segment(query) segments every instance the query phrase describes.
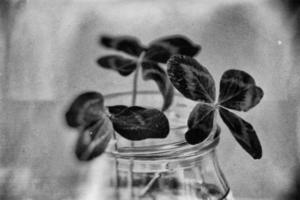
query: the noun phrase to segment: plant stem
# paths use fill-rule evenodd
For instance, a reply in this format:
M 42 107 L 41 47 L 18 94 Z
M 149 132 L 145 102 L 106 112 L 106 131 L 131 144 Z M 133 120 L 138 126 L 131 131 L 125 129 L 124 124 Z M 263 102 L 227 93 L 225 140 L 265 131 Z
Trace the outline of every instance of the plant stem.
M 150 181 L 141 192 L 139 196 L 142 197 L 148 192 L 151 187 L 160 176 L 161 176 L 160 173 L 156 173 L 152 179 Z
M 136 105 L 137 91 L 137 85 L 138 79 L 139 67 L 137 66 L 134 76 L 133 82 L 132 97 L 132 101 L 131 105 L 133 106 Z
M 119 163 L 116 157 L 115 160 L 115 169 L 116 183 L 115 188 L 116 186 L 116 200 L 119 200 L 120 199 L 119 190 L 119 172 L 118 167 L 119 169 Z M 115 145 L 114 143 L 115 149 L 115 151 L 118 151 L 118 144 L 116 132 L 114 130 L 113 134 L 113 138 L 115 141 Z
M 137 93 L 138 82 L 138 78 L 139 72 L 142 66 L 141 66 L 145 53 L 146 52 L 142 52 L 137 61 L 137 65 L 134 76 L 133 81 L 132 97 L 132 101 L 131 105 L 134 106 L 136 105 Z
M 137 63 L 137 67 L 135 72 L 133 82 L 132 99 L 132 106 L 136 105 L 137 93 L 137 85 L 139 72 L 142 67 L 142 62 L 145 55 L 145 52 L 142 52 L 138 59 Z M 158 171 L 155 175 L 145 187 L 139 196 L 141 197 L 145 195 L 149 190 L 154 183 L 161 175 Z M 133 159 L 131 159 L 130 164 L 130 175 L 131 183 L 133 180 Z M 131 186 L 131 197 L 133 200 L 133 190 Z M 134 147 L 134 143 L 135 142 L 131 141 L 131 147 Z
M 116 200 L 119 200 L 120 199 L 119 186 L 120 186 L 119 181 L 119 165 L 118 158 L 114 157 L 115 165 L 115 179 L 116 177 L 115 184 L 115 190 Z M 118 152 L 118 144 L 117 135 L 116 131 L 113 131 L 113 132 L 114 146 L 116 152 Z M 111 115 L 107 114 L 107 117 L 111 119 Z
M 134 162 L 133 158 L 130 159 L 130 162 L 129 171 L 130 169 L 129 174 L 129 178 L 128 183 L 130 191 L 129 190 L 130 194 L 130 199 L 134 199 L 133 184 L 133 162 Z
M 217 131 L 218 126 L 217 123 L 218 114 L 217 109 L 214 113 L 213 124 L 212 133 L 214 134 L 211 134 L 213 140 L 213 138 L 214 138 Z
M 139 70 L 140 70 L 142 66 L 142 62 L 145 54 L 145 52 L 142 52 L 139 57 L 137 61 L 137 65 L 134 76 L 133 81 L 132 98 L 132 100 L 131 105 L 134 106 L 136 105 L 137 94 L 138 80 Z M 133 162 L 134 162 L 133 158 L 131 160 L 130 158 L 129 175 L 130 195 L 130 199 L 133 199 L 134 195 L 133 190 Z M 132 140 L 130 143 L 131 148 L 132 147 L 134 147 L 134 143 Z

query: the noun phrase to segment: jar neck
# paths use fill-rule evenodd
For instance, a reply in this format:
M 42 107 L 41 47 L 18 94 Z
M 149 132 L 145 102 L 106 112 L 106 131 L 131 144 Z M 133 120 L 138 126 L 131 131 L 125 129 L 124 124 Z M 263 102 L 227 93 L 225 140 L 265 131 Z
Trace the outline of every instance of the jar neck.
M 200 155 L 196 153 L 192 155 L 192 153 L 187 156 L 186 155 L 182 156 L 175 156 L 171 159 L 165 158 L 167 159 L 158 158 L 160 159 L 153 159 L 149 158 L 144 160 L 138 159 L 120 158 L 116 158 L 110 157 L 111 162 L 117 163 L 118 167 L 118 170 L 123 171 L 129 171 L 130 169 L 134 172 L 140 173 L 147 172 L 147 173 L 151 172 L 155 173 L 160 172 L 172 171 L 185 168 L 190 168 L 196 166 L 206 166 L 219 167 L 217 161 L 215 148 L 211 148 L 211 149 L 206 151 Z
M 213 137 L 208 139 L 201 143 L 196 145 L 191 145 L 185 142 L 179 142 L 166 145 L 159 145 L 146 147 L 130 148 L 132 147 L 121 148 L 116 151 L 107 152 L 107 154 L 113 162 L 118 162 L 119 168 L 125 170 L 130 168 L 128 167 L 133 167 L 137 171 L 163 171 L 176 169 L 181 168 L 189 167 L 203 163 L 213 162 L 216 157 L 215 152 L 216 147 L 219 142 L 220 129 L 218 128 L 216 132 Z
M 197 156 L 198 157 L 204 156 L 206 154 L 215 149 L 215 148 L 219 142 L 220 129 L 218 125 L 217 128 L 209 135 L 213 136 L 208 138 L 202 142 L 196 145 L 191 145 L 184 141 L 177 142 L 169 144 L 157 145 L 148 146 L 144 147 L 124 147 L 107 152 L 108 155 L 114 158 L 128 160 L 150 161 L 171 160 L 175 160 L 186 159 Z

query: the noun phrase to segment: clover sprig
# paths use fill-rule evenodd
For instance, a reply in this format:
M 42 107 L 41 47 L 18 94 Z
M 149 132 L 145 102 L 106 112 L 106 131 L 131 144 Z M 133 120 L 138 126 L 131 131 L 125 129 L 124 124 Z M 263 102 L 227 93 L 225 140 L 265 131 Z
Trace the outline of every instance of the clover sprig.
M 221 78 L 220 85 L 220 90 L 218 100 L 216 102 L 216 92 L 214 79 L 207 69 L 191 57 L 180 55 L 176 55 L 169 58 L 167 72 L 175 88 L 187 98 L 198 102 L 190 114 L 187 122 L 188 130 L 185 134 L 185 137 L 188 143 L 192 144 L 196 144 L 201 142 L 207 138 L 211 132 L 214 126 L 215 114 L 218 111 L 221 117 L 239 144 L 255 159 L 261 158 L 262 154 L 262 148 L 256 133 L 251 124 L 247 122 L 237 115 L 228 110 L 229 109 L 240 111 L 247 111 L 257 105 L 260 101 L 264 94 L 262 89 L 256 85 L 255 80 L 246 72 L 239 70 L 231 69 L 224 72 Z
M 108 106 L 104 106 L 104 99 L 101 93 L 92 91 L 90 92 L 85 92 L 76 97 L 68 109 L 65 115 L 67 124 L 71 127 L 79 130 L 79 135 L 75 149 L 75 153 L 78 159 L 82 161 L 89 161 L 102 154 L 106 149 L 115 132 L 127 139 L 137 141 L 149 138 L 165 138 L 169 133 L 169 122 L 165 115 L 159 110 L 152 108 L 146 108 L 138 106 L 133 106 L 129 107 L 124 105 Z
M 172 55 L 179 54 L 190 56 L 195 56 L 201 49 L 200 45 L 195 44 L 190 40 L 184 36 L 176 35 L 165 37 L 152 41 L 148 46 L 142 45 L 137 38 L 129 36 L 111 36 L 107 35 L 105 36 L 101 36 L 100 43 L 104 46 L 111 49 L 117 50 L 119 54 L 112 54 L 101 57 L 96 61 L 101 67 L 117 71 L 120 75 L 125 76 L 129 75 L 140 67 L 142 68 L 142 76 L 144 80 L 151 80 L 155 81 L 163 97 L 164 101 L 162 108 L 163 111 L 169 108 L 172 103 L 174 94 L 172 85 L 167 77 L 165 70 L 159 65 L 165 64 Z M 119 53 L 125 53 L 125 56 L 124 56 Z

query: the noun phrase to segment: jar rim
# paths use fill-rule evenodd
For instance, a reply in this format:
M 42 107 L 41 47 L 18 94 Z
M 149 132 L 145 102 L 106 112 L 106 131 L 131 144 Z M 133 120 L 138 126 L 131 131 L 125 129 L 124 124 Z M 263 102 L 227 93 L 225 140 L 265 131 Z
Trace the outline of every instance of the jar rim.
M 167 144 L 151 145 L 143 147 L 121 147 L 116 150 L 116 149 L 106 152 L 109 155 L 116 158 L 124 159 L 147 160 L 151 157 L 151 160 L 170 159 L 175 159 L 194 156 L 200 156 L 205 154 L 212 150 L 216 147 L 219 142 L 220 138 L 220 133 L 221 129 L 217 124 L 217 127 L 209 134 L 210 136 L 200 143 L 195 145 L 190 144 L 185 141 L 179 141 Z
M 198 156 L 207 153 L 215 147 L 219 142 L 221 129 L 218 124 L 216 127 L 214 127 L 209 135 L 205 140 L 198 144 L 194 145 L 189 144 L 184 140 L 176 141 L 171 143 L 151 145 L 147 146 L 129 147 L 120 147 L 116 150 L 114 147 L 105 153 L 115 158 L 125 159 L 146 160 L 151 158 L 151 160 L 160 159 L 176 159 L 181 158 L 187 156 Z M 104 98 L 113 98 L 131 94 L 131 91 L 120 92 L 112 93 L 104 95 Z M 148 95 L 155 94 L 159 94 L 159 91 L 149 90 L 140 90 L 137 94 L 144 94 Z M 171 127 L 169 131 L 176 130 L 182 130 L 187 128 L 187 126 L 179 126 L 177 127 Z M 176 96 L 183 96 L 179 93 L 175 93 Z

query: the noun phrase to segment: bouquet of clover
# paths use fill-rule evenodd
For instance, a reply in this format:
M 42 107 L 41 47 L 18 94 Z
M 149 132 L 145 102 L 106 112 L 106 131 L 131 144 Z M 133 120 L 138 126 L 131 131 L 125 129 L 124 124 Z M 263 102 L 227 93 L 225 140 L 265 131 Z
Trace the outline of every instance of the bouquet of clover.
M 221 117 L 239 144 L 255 159 L 262 158 L 262 149 L 259 140 L 252 125 L 228 110 L 247 111 L 259 103 L 263 96 L 263 90 L 257 86 L 253 78 L 246 72 L 232 69 L 225 72 L 221 77 L 219 98 L 215 103 L 215 83 L 209 71 L 192 57 L 200 50 L 199 46 L 193 44 L 183 36 L 173 36 L 155 41 L 147 48 L 141 46 L 134 38 L 126 37 L 103 37 L 101 41 L 105 46 L 125 52 L 138 58 L 124 58 L 119 55 L 111 55 L 100 58 L 97 62 L 103 67 L 118 71 L 122 75 L 128 75 L 142 67 L 144 80 L 151 79 L 157 82 L 159 88 L 164 98 L 163 111 L 171 105 L 173 97 L 173 86 L 187 98 L 199 102 L 190 114 L 187 123 L 188 130 L 185 134 L 186 141 L 193 145 L 201 142 L 210 137 L 213 129 L 217 127 L 216 119 L 218 110 Z M 80 134 L 76 146 L 76 155 L 79 160 L 89 161 L 103 153 L 112 137 L 117 133 L 127 139 L 132 140 L 142 140 L 150 138 L 165 138 L 169 133 L 169 121 L 162 111 L 154 108 L 146 108 L 135 105 L 136 85 L 133 91 L 133 106 L 118 105 L 105 107 L 103 96 L 97 92 L 87 92 L 78 96 L 71 105 L 65 115 L 67 123 L 71 127 L 79 129 Z M 167 62 L 167 73 L 158 65 Z

